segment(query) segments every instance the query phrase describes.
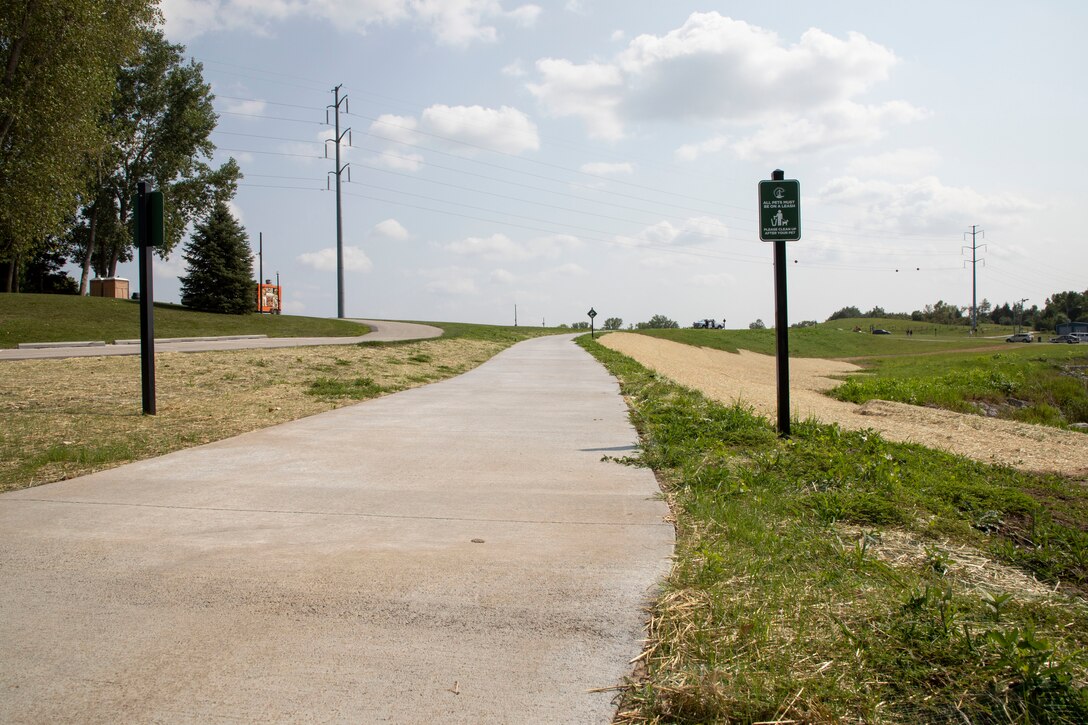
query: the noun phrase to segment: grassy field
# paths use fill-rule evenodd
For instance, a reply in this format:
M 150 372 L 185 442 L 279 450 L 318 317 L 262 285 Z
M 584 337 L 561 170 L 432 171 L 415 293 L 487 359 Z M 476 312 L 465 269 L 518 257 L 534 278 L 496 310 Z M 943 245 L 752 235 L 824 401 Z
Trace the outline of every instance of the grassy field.
M 1087 721 L 1088 633 L 1088 489 L 1058 477 L 1023 474 L 912 445 L 888 443 L 871 432 L 846 432 L 810 421 L 796 421 L 791 441 L 777 439 L 769 422 L 740 407 L 725 407 L 669 382 L 619 354 L 583 338 L 581 342 L 618 377 L 643 440 L 642 455 L 618 462 L 653 467 L 669 497 L 677 525 L 676 563 L 653 610 L 643 676 L 625 692 L 618 721 L 635 723 L 784 722 L 1078 723 Z
M 13 348 L 23 342 L 44 342 L 133 339 L 140 336 L 139 303 L 128 300 L 60 295 L 0 294 L 0 348 Z M 195 312 L 176 305 L 155 304 L 155 334 L 157 338 L 254 334 L 262 334 L 272 337 L 310 337 L 359 336 L 368 330 L 357 323 L 341 320 L 283 315 L 223 315 Z
M 516 341 L 555 332 L 543 329 L 436 323 L 448 332 L 448 337 L 407 343 L 370 343 L 282 349 L 157 354 L 157 416 L 141 416 L 140 362 L 137 356 L 1 362 L 4 380 L 0 393 L 4 424 L 0 429 L 0 492 L 73 477 L 217 440 L 457 375 L 479 364 Z
M 863 322 L 868 330 L 868 320 L 841 320 L 808 328 L 790 329 L 790 356 L 854 360 L 866 368 L 866 374 L 853 377 L 833 392 L 832 397 L 857 403 L 880 399 L 942 408 L 1064 428 L 1072 424 L 1088 422 L 1088 351 L 1081 345 L 1059 345 L 1047 343 L 1010 344 L 1003 341 L 1010 328 L 989 327 L 996 337 L 968 337 L 963 326 L 913 326 L 914 336 L 902 334 L 911 323 L 900 320 L 875 321 L 896 334 L 881 336 L 851 331 Z M 640 330 L 642 334 L 687 344 L 735 352 L 738 348 L 774 355 L 774 330 Z
M 962 412 L 977 413 L 982 412 L 1004 418 L 1060 427 L 1075 423 L 1088 423 L 1088 352 L 1083 345 L 1025 344 L 1011 345 L 989 354 L 947 354 L 920 356 L 875 358 L 865 362 L 868 374 L 851 378 L 832 392 L 833 397 L 857 403 L 880 399 L 919 405 L 930 405 Z
M 791 357 L 845 358 L 867 356 L 906 355 L 953 350 L 990 347 L 1002 344 L 1010 328 L 994 328 L 988 332 L 996 335 L 997 339 L 980 336 L 972 338 L 966 334 L 966 328 L 957 326 L 924 325 L 898 320 L 838 320 L 808 328 L 791 328 L 789 332 L 789 351 Z M 643 330 L 639 333 L 687 344 L 735 352 L 739 348 L 765 354 L 775 354 L 775 331 L 771 329 L 759 330 L 716 330 L 673 329 L 669 330 Z M 895 333 L 891 335 L 872 335 L 867 332 L 871 323 Z M 904 333 L 909 326 L 914 332 L 909 338 Z M 865 332 L 853 332 L 854 326 L 860 326 Z

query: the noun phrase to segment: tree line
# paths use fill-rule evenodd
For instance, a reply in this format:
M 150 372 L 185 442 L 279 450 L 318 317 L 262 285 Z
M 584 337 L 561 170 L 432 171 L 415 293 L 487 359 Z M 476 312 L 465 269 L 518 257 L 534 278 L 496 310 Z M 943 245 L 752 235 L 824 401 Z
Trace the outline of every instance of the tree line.
M 995 306 L 985 298 L 978 306 L 978 322 L 1011 326 L 1019 324 L 1037 330 L 1054 330 L 1057 325 L 1072 322 L 1088 322 L 1088 289 L 1083 292 L 1067 291 L 1055 293 L 1047 298 L 1042 309 L 1037 305 L 1021 308 L 1019 302 L 1008 302 Z M 970 307 L 953 305 L 938 299 L 937 303 L 925 305 L 923 309 L 907 313 L 887 313 L 882 307 L 876 306 L 864 313 L 856 306 L 844 307 L 834 312 L 827 321 L 839 319 L 868 318 L 903 319 L 918 322 L 951 325 L 970 325 Z
M 184 60 L 185 46 L 169 43 L 163 34 L 159 0 L 0 0 L 0 213 L 0 291 L 71 292 L 86 294 L 91 271 L 102 278 L 116 276 L 118 264 L 133 259 L 133 199 L 138 181 L 147 180 L 164 194 L 166 240 L 155 252 L 163 259 L 171 253 L 192 223 L 199 229 L 225 229 L 222 217 L 242 175 L 233 157 L 216 168 L 210 161 L 216 147 L 209 138 L 217 123 L 210 86 L 203 79 L 201 63 Z M 59 270 L 68 260 L 81 268 L 78 285 Z M 248 246 L 238 264 L 251 262 Z
M 656 314 L 646 321 L 628 324 L 627 329 L 662 329 L 679 328 L 679 324 L 664 315 Z M 607 331 L 623 330 L 624 323 L 622 318 L 616 317 L 610 317 L 605 319 L 600 329 Z M 559 325 L 557 329 L 588 330 L 591 326 L 589 322 L 578 321 L 568 325 L 564 323 Z

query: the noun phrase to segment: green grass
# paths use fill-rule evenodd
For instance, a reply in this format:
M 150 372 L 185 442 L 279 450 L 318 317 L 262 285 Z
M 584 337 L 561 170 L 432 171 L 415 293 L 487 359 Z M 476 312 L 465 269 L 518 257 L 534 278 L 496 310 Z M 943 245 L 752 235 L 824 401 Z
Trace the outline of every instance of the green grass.
M 358 400 L 363 400 L 376 397 L 386 390 L 369 377 L 358 377 L 347 380 L 327 377 L 319 377 L 311 383 L 307 390 L 308 394 L 325 399 L 337 399 L 344 398 Z
M 836 398 L 857 403 L 875 399 L 891 400 L 916 405 L 931 405 L 961 412 L 978 413 L 984 407 L 1004 418 L 1062 427 L 1072 423 L 1088 422 L 1088 354 L 1078 345 L 1031 344 L 1005 347 L 990 354 L 948 354 L 925 356 L 878 358 L 867 361 L 868 373 L 850 379 L 830 393 Z
M 543 336 L 570 333 L 569 329 L 535 327 L 527 326 L 504 326 L 467 323 L 433 322 L 428 321 L 417 323 L 439 327 L 444 331 L 443 339 L 466 339 L 479 340 L 509 344 L 523 340 Z
M 818 722 L 1088 722 L 1088 698 L 1082 686 L 1088 673 L 1088 612 L 1083 598 L 1088 589 L 1088 493 L 1082 485 L 1054 476 L 1024 474 L 913 445 L 890 443 L 871 431 L 851 432 L 809 421 L 795 421 L 792 440 L 778 440 L 769 422 L 744 408 L 724 406 L 670 382 L 621 355 L 581 337 L 580 342 L 618 377 L 643 441 L 641 455 L 621 462 L 652 467 L 665 488 L 677 522 L 676 563 L 653 610 L 644 677 L 625 692 L 618 722 L 691 723 L 779 721 Z M 980 558 L 1005 564 L 1004 574 L 981 585 L 971 578 Z M 1044 597 L 1024 584 L 1031 575 L 1069 594 Z M 907 555 L 888 555 L 892 540 L 903 541 Z
M 139 303 L 128 300 L 60 295 L 0 294 L 0 348 L 13 348 L 24 342 L 44 342 L 133 339 L 140 336 Z M 224 315 L 196 312 L 177 305 L 156 303 L 155 308 L 155 334 L 157 338 L 262 334 L 272 337 L 297 337 L 358 336 L 367 332 L 367 328 L 357 323 L 340 320 L 283 315 Z
M 808 328 L 790 328 L 788 341 L 790 356 L 832 358 L 928 353 L 968 348 L 984 348 L 998 345 L 1004 339 L 970 338 L 963 327 L 913 324 L 914 336 L 908 337 L 904 334 L 909 324 L 900 320 L 838 320 Z M 775 330 L 716 330 L 672 329 L 668 330 L 643 330 L 638 333 L 686 344 L 735 352 L 740 349 L 766 354 L 775 354 Z M 887 336 L 868 334 L 869 322 L 895 333 Z M 853 332 L 855 325 L 862 327 L 865 332 Z

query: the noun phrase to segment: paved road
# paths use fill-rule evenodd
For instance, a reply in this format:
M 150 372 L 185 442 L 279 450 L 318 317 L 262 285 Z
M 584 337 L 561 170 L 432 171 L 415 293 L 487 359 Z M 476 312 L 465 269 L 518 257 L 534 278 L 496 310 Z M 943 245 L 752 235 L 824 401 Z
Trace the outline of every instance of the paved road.
M 643 602 L 667 570 L 674 536 L 651 471 L 602 461 L 602 454 L 623 455 L 637 442 L 616 384 L 594 360 L 565 336 L 526 340 L 458 378 L 90 476 L 0 495 L 0 722 L 203 722 L 604 723 L 612 718 L 612 694 L 587 691 L 620 683 L 640 649 Z
M 339 345 L 363 342 L 398 341 L 440 337 L 444 332 L 439 328 L 427 325 L 399 322 L 357 319 L 352 321 L 363 323 L 371 327 L 371 333 L 354 337 L 310 337 L 208 340 L 189 342 L 156 341 L 155 352 L 189 352 L 259 348 L 277 348 L 322 345 Z M 140 344 L 135 344 L 110 345 L 89 347 L 65 347 L 34 349 L 0 349 L 0 360 L 36 359 L 128 355 L 140 355 Z

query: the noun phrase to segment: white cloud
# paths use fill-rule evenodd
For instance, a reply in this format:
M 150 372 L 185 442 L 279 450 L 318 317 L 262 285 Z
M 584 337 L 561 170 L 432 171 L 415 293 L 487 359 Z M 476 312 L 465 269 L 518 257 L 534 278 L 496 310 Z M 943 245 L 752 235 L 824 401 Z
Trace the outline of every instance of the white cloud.
M 690 283 L 694 286 L 700 287 L 721 288 L 726 288 L 735 287 L 737 283 L 737 279 L 734 275 L 727 273 L 710 273 L 691 276 Z
M 627 35 L 624 30 L 616 29 L 618 30 L 613 31 L 610 38 L 613 42 L 621 42 L 626 39 Z
M 183 257 L 180 253 L 175 253 L 164 259 L 155 259 L 153 266 L 153 275 L 155 280 L 174 280 L 186 274 L 188 270 Z M 135 283 L 132 288 L 135 289 L 137 285 Z M 256 260 L 254 260 L 254 266 L 256 266 Z
M 868 106 L 847 102 L 831 107 L 815 110 L 806 116 L 785 116 L 763 125 L 756 133 L 735 143 L 732 148 L 738 156 L 744 159 L 755 159 L 793 153 L 822 151 L 838 146 L 870 143 L 882 138 L 885 127 L 893 123 L 906 123 L 926 117 L 927 112 L 900 101 L 892 101 L 879 106 Z
M 551 269 L 549 270 L 549 274 L 553 276 L 583 276 L 588 274 L 587 270 L 581 266 L 575 263 L 567 263 Z
M 299 18 L 323 20 L 340 29 L 366 34 L 376 27 L 412 23 L 426 29 L 442 44 L 461 48 L 475 42 L 494 42 L 499 33 L 494 21 L 506 21 L 521 27 L 532 27 L 542 11 L 536 4 L 525 4 L 506 11 L 498 0 L 163 0 L 162 7 L 169 37 L 174 40 L 186 40 L 210 31 L 242 29 L 260 33 L 271 33 L 276 24 Z
M 372 232 L 375 236 L 383 237 L 394 240 L 401 241 L 412 238 L 410 234 L 400 222 L 395 219 L 391 218 L 379 223 L 373 227 Z
M 242 210 L 236 202 L 236 199 L 232 198 L 227 201 L 227 207 L 233 217 L 240 225 L 245 226 L 244 216 Z
M 425 109 L 418 118 L 388 114 L 379 116 L 370 126 L 370 135 L 395 145 L 422 144 L 467 156 L 474 156 L 483 148 L 510 154 L 519 154 L 540 149 L 540 141 L 536 125 L 522 111 L 506 106 L 496 109 L 477 106 L 450 106 L 439 104 Z M 417 167 L 423 158 L 417 153 L 392 153 L 379 157 L 385 165 L 398 168 Z
M 532 27 L 536 22 L 543 11 L 540 6 L 533 4 L 526 4 L 505 13 L 505 16 L 521 27 Z
M 474 270 L 457 267 L 448 267 L 420 271 L 419 274 L 426 279 L 430 280 L 424 285 L 427 291 L 440 294 L 454 296 L 469 296 L 479 294 L 479 289 L 474 278 Z
M 658 120 L 679 120 L 746 125 L 772 123 L 792 125 L 807 134 L 796 144 L 799 150 L 808 149 L 824 138 L 836 138 L 834 122 L 853 121 L 848 133 L 837 134 L 843 139 L 879 135 L 873 128 L 892 120 L 912 120 L 922 113 L 898 100 L 873 109 L 853 99 L 887 78 L 897 59 L 892 51 L 854 32 L 841 39 L 817 29 L 807 30 L 796 43 L 788 44 L 771 31 L 711 12 L 692 14 L 681 27 L 660 36 L 644 34 L 633 39 L 610 62 L 592 61 L 581 64 L 562 58 L 544 58 L 536 61 L 537 81 L 526 86 L 550 116 L 581 118 L 592 136 L 612 141 L 623 137 L 631 123 Z M 741 144 L 749 154 L 761 150 L 765 141 L 757 136 Z M 698 147 L 686 147 L 683 154 L 698 153 Z
M 863 178 L 914 178 L 931 173 L 941 162 L 941 155 L 934 148 L 915 148 L 913 149 L 901 149 L 880 154 L 855 158 L 846 165 L 847 175 Z
M 665 220 L 645 228 L 634 235 L 617 237 L 617 241 L 623 244 L 639 246 L 687 246 L 719 242 L 727 238 L 729 233 L 728 227 L 719 220 L 711 217 L 698 217 L 688 219 L 678 224 Z
M 730 140 L 728 136 L 722 135 L 718 135 L 699 143 L 693 144 L 685 144 L 679 147 L 674 153 L 675 158 L 680 161 L 694 161 L 704 156 L 720 152 L 730 146 Z
M 527 256 L 525 250 L 504 234 L 497 233 L 487 237 L 470 237 L 447 244 L 444 248 L 456 254 L 478 256 L 488 259 L 510 259 L 523 258 Z
M 267 110 L 267 103 L 262 100 L 254 99 L 242 100 L 231 98 L 224 98 L 222 101 L 224 111 L 245 116 L 254 116 L 262 114 Z
M 514 274 L 503 268 L 497 268 L 491 272 L 490 277 L 492 281 L 502 284 L 512 284 L 518 279 Z
M 516 59 L 501 69 L 501 73 L 507 77 L 518 78 L 528 75 L 520 59 Z
M 987 196 L 967 187 L 948 187 L 933 175 L 899 184 L 876 180 L 862 180 L 855 177 L 842 177 L 832 180 L 816 193 L 820 204 L 850 206 L 859 225 L 866 228 L 909 233 L 932 232 L 947 233 L 951 230 L 960 230 L 973 220 L 984 219 L 989 223 L 1012 226 L 1023 222 L 1026 214 L 1043 209 L 1042 205 L 1031 200 L 1009 194 Z
M 522 261 L 540 258 L 555 258 L 564 251 L 580 246 L 580 241 L 575 237 L 567 235 L 551 235 L 532 239 L 525 242 L 516 242 L 504 234 L 497 233 L 487 237 L 470 237 L 447 244 L 444 249 L 459 255 L 479 257 L 491 261 Z
M 627 163 L 591 162 L 581 165 L 580 170 L 585 173 L 602 176 L 613 175 L 630 175 L 634 173 L 634 164 Z
M 624 125 L 618 110 L 622 97 L 624 82 L 623 74 L 613 65 L 594 62 L 582 65 L 577 65 L 566 59 L 545 58 L 537 61 L 535 67 L 541 78 L 541 82 L 527 84 L 528 89 L 544 107 L 548 114 L 554 117 L 576 116 L 583 119 L 591 136 L 615 141 L 624 136 Z
M 391 169 L 399 171 L 418 171 L 424 164 L 425 159 L 421 154 L 400 152 L 393 150 L 389 150 L 372 158 L 370 162 Z
M 687 260 L 681 260 L 680 255 L 672 254 L 665 255 L 653 254 L 641 256 L 637 263 L 642 267 L 657 270 L 668 270 L 676 268 L 682 264 L 687 264 Z
M 335 248 L 330 247 L 313 252 L 304 253 L 295 258 L 299 263 L 319 271 L 335 271 L 337 267 L 337 256 Z M 359 272 L 370 272 L 374 265 L 361 248 L 354 246 L 345 246 L 343 250 L 344 254 L 344 271 Z

